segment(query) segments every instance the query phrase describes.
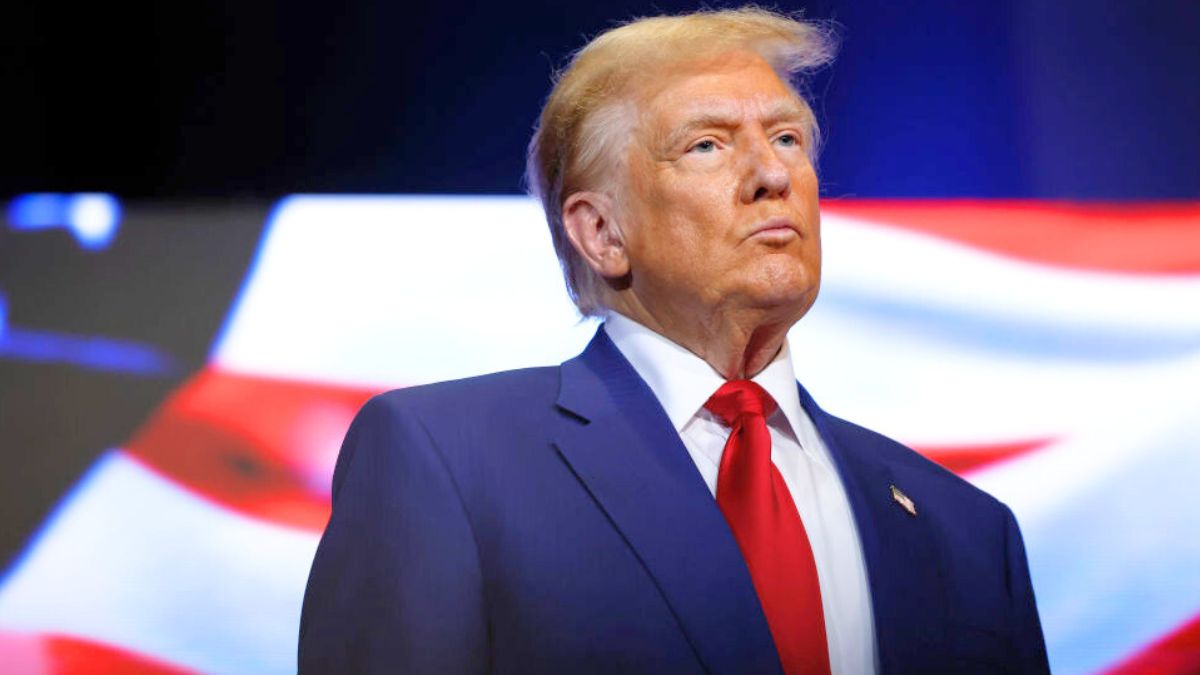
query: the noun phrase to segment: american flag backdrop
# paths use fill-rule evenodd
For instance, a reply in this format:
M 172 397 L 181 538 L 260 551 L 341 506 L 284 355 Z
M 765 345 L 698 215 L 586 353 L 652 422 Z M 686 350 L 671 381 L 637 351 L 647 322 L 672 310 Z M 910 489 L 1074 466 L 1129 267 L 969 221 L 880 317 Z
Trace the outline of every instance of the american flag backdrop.
M 329 509 L 329 481 L 340 440 L 360 404 L 382 390 L 494 371 L 559 362 L 581 351 L 596 325 L 579 319 L 567 298 L 539 208 L 525 197 L 291 196 L 274 205 L 250 267 L 202 366 L 186 371 L 126 437 L 99 449 L 0 576 L 0 671 L 8 673 L 284 673 L 294 671 L 300 603 L 309 566 Z M 1200 203 L 1079 204 L 1046 202 L 833 200 L 822 203 L 823 287 L 815 308 L 790 334 L 798 377 L 825 409 L 903 441 L 1010 504 L 1021 523 L 1053 670 L 1057 673 L 1200 674 Z M 13 311 L 22 288 L 0 288 L 0 359 L 97 365 L 44 334 L 25 330 Z M 2 397 L 26 395 L 0 383 Z

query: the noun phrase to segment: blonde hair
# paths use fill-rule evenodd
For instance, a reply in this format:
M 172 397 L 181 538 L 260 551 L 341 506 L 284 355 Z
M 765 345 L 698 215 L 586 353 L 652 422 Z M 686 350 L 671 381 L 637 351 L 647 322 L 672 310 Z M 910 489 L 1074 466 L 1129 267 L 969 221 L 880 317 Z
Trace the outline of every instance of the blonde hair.
M 708 10 L 684 15 L 641 18 L 604 32 L 580 49 L 554 79 L 554 86 L 544 106 L 528 150 L 525 180 L 531 193 L 541 201 L 570 296 L 583 316 L 604 312 L 605 284 L 573 247 L 562 223 L 562 204 L 571 194 L 586 189 L 614 190 L 615 163 L 630 136 L 636 112 L 630 96 L 635 82 L 643 81 L 664 66 L 739 51 L 749 51 L 761 56 L 792 89 L 809 113 L 809 128 L 805 130 L 805 146 L 814 156 L 819 130 L 799 90 L 801 76 L 833 60 L 833 41 L 827 29 L 783 14 L 751 6 L 729 10 Z

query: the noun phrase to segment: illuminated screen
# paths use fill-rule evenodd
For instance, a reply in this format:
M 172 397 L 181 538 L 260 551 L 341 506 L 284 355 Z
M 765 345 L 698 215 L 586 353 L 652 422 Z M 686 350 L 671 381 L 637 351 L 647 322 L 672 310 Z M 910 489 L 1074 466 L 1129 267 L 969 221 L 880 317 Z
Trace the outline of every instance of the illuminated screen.
M 272 205 L 122 203 L 102 195 L 31 195 L 10 202 L 0 248 L 0 442 L 11 467 L 3 481 L 5 569 L 0 581 L 0 659 L 6 672 L 293 673 L 301 598 L 312 556 L 328 514 L 330 477 L 340 439 L 364 400 L 386 389 L 565 360 L 582 350 L 597 324 L 579 319 L 566 295 L 540 210 L 526 197 L 292 196 Z M 1056 673 L 1185 673 L 1200 667 L 1200 451 L 1200 203 L 1110 205 L 1025 202 L 837 200 L 823 204 L 823 287 L 815 308 L 790 333 L 797 376 L 825 409 L 905 442 L 1011 505 L 1023 529 L 1052 666 Z

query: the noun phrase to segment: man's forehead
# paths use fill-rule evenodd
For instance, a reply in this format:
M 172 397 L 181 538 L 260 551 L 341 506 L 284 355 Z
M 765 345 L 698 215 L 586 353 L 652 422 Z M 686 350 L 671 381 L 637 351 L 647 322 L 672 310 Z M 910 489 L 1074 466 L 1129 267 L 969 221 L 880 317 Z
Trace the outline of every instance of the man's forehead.
M 806 106 L 792 93 L 762 93 L 746 97 L 722 95 L 700 96 L 689 98 L 681 104 L 664 111 L 677 121 L 685 122 L 698 118 L 728 118 L 732 120 L 752 116 L 762 119 L 781 120 L 806 118 Z
M 645 76 L 639 103 L 643 114 L 649 113 L 654 117 L 669 117 L 676 121 L 681 118 L 720 113 L 729 116 L 751 113 L 773 117 L 804 117 L 808 108 L 796 93 L 760 56 L 738 54 L 721 60 L 707 59 L 678 63 Z

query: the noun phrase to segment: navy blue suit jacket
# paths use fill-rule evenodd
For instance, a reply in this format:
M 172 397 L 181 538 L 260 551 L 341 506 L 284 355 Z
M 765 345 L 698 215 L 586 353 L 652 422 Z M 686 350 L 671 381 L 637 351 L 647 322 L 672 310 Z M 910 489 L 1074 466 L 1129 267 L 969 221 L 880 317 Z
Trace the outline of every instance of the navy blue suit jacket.
M 583 354 L 557 367 L 529 369 L 388 392 L 367 402 L 347 434 L 334 474 L 332 518 L 318 548 L 304 600 L 298 653 L 302 673 L 780 673 L 779 661 L 744 561 L 721 513 L 667 416 L 642 380 L 601 329 Z M 1018 527 L 1006 506 L 912 451 L 884 437 L 823 412 L 801 387 L 801 400 L 833 456 L 851 503 L 867 564 L 882 673 L 1034 673 L 1047 671 L 1045 651 Z M 913 498 L 919 512 L 914 518 L 893 500 L 892 484 Z

